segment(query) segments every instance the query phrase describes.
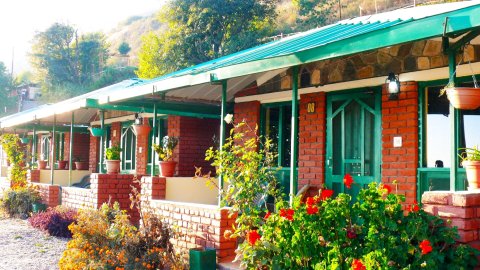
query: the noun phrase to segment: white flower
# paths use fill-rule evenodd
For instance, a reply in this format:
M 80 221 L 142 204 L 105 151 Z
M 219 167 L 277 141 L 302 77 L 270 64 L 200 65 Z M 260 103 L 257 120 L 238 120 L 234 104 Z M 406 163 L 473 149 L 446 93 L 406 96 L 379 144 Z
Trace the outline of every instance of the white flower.
M 224 121 L 228 124 L 231 124 L 233 121 L 233 116 L 232 114 L 228 114 L 224 117 Z

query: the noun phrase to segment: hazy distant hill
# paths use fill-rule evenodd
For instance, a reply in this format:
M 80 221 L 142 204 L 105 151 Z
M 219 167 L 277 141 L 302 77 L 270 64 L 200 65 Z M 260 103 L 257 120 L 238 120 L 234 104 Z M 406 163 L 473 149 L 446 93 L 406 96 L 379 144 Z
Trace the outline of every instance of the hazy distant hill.
M 111 62 L 126 61 L 118 56 L 118 46 L 124 41 L 128 43 L 132 49 L 129 54 L 128 61 L 130 66 L 136 66 L 138 61 L 137 55 L 141 46 L 141 39 L 142 35 L 150 31 L 156 31 L 161 32 L 165 27 L 155 19 L 156 13 L 146 17 L 137 16 L 131 17 L 121 23 L 107 34 L 107 39 L 110 44 L 110 51 L 113 55 L 110 60 Z

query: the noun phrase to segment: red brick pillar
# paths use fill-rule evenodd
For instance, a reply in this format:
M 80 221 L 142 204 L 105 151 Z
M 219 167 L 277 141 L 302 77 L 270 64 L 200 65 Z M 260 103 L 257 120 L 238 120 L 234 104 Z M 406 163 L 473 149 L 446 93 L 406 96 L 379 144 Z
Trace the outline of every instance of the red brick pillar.
M 137 175 L 145 175 L 147 174 L 148 154 L 148 144 L 151 139 L 150 135 L 146 134 L 148 135 L 144 135 L 136 136 L 136 163 L 135 167 Z M 144 122 L 145 120 L 148 124 L 148 118 L 144 118 Z
M 312 194 L 319 190 L 325 182 L 325 165 L 326 141 L 326 96 L 325 92 L 319 92 L 317 93 L 305 94 L 300 96 L 299 109 L 299 161 L 298 168 L 299 172 L 298 179 L 299 189 L 308 184 L 311 186 Z M 314 112 L 308 112 L 307 110 L 308 104 L 314 104 Z
M 417 189 L 416 188 L 418 161 L 418 86 L 417 82 L 402 82 L 398 100 L 389 100 L 385 85 L 382 91 L 382 182 L 390 184 L 395 180 L 398 182 L 398 193 L 406 196 L 406 204 L 411 204 L 415 201 Z M 401 137 L 402 143 L 402 147 L 394 147 L 393 144 L 394 137 Z
M 121 122 L 113 122 L 110 127 L 111 135 L 111 141 L 112 145 L 118 144 L 119 145 L 120 145 L 121 135 Z
M 428 192 L 425 192 L 422 196 L 423 209 L 430 214 L 438 216 L 446 221 L 446 225 L 455 226 L 458 228 L 459 237 L 458 242 L 467 244 L 479 250 L 480 250 L 480 239 L 479 235 L 480 223 L 479 215 L 480 211 L 480 191 L 461 191 L 457 192 L 443 191 L 432 191 Z
M 90 134 L 89 153 L 89 170 L 92 172 L 97 172 L 97 166 L 99 161 L 100 141 L 100 137 L 95 137 L 91 135 Z
M 239 123 L 243 121 L 244 121 L 253 129 L 260 124 L 260 115 L 261 105 L 259 101 L 249 101 L 251 102 L 236 103 L 234 107 L 234 119 L 235 123 Z M 247 127 L 243 127 L 240 131 L 246 131 Z

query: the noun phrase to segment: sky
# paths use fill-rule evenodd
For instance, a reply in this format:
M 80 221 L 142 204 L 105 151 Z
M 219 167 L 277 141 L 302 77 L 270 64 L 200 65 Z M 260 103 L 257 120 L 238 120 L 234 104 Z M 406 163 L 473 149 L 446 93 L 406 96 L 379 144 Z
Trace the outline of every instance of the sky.
M 35 32 L 45 30 L 51 25 L 56 22 L 71 24 L 82 32 L 102 31 L 106 32 L 115 27 L 120 22 L 134 15 L 149 15 L 159 10 L 165 0 L 53 0 L 9 0 L 0 2 L 0 61 L 6 65 L 9 71 L 11 71 L 13 53 L 14 73 L 17 74 L 22 71 L 29 68 L 28 59 L 27 55 L 30 50 L 32 40 Z

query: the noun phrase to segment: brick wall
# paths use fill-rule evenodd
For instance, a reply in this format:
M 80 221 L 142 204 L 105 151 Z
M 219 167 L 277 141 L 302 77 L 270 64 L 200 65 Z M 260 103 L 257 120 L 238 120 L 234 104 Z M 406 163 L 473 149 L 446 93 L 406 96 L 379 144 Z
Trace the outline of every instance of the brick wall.
M 148 203 L 154 210 L 156 214 L 162 217 L 173 226 L 177 226 L 183 235 L 173 240 L 172 242 L 176 248 L 187 252 L 189 248 L 208 247 L 217 249 L 217 256 L 220 262 L 224 258 L 230 257 L 235 255 L 236 243 L 236 239 L 226 239 L 224 236 L 225 230 L 231 230 L 237 216 L 234 215 L 230 217 L 228 208 L 219 208 L 216 206 L 174 202 L 154 199 L 151 194 L 157 194 L 160 198 L 163 191 L 163 187 L 165 179 L 157 177 L 143 177 L 142 182 L 142 194 L 147 194 L 144 198 L 144 203 Z M 150 186 L 155 193 L 149 193 Z
M 89 159 L 88 157 L 89 165 L 89 170 L 92 172 L 97 172 L 97 168 L 99 160 L 100 142 L 100 137 L 95 137 L 91 135 L 90 134 L 89 147 Z
M 166 178 L 162 177 L 157 177 L 145 176 L 143 177 L 142 178 L 142 194 L 146 196 L 151 200 L 161 200 L 165 199 L 166 193 Z
M 480 190 L 475 191 L 461 191 L 457 192 L 443 191 L 435 191 L 425 192 L 422 196 L 423 209 L 430 214 L 438 216 L 446 221 L 451 226 L 456 226 L 458 229 L 459 236 L 458 242 L 465 243 L 479 250 L 480 250 Z
M 27 181 L 30 182 L 40 182 L 40 170 L 36 169 L 32 170 L 27 170 Z
M 195 166 L 204 168 L 205 171 L 213 170 L 210 166 L 210 162 L 205 161 L 205 153 L 207 149 L 213 145 L 213 136 L 219 137 L 220 122 L 216 119 L 205 119 L 177 116 L 169 116 L 168 121 L 168 132 L 169 136 L 179 136 L 179 143 L 174 152 L 174 158 L 178 163 L 176 168 L 177 176 L 193 176 L 195 172 Z
M 113 122 L 110 127 L 111 141 L 112 145 L 118 144 L 119 145 L 120 145 L 121 137 L 121 122 Z
M 85 161 L 89 160 L 90 154 L 89 150 L 90 144 L 90 136 L 92 135 L 85 133 L 74 133 L 73 138 L 73 163 L 78 157 L 81 161 Z M 70 133 L 65 133 L 64 154 L 64 160 L 68 161 L 69 159 L 70 147 Z M 68 167 L 68 162 L 67 164 L 67 169 Z M 75 167 L 74 162 L 73 164 Z
M 135 162 L 135 170 L 137 174 L 143 175 L 147 174 L 148 154 L 148 144 L 150 139 L 151 141 L 151 137 L 148 133 L 147 135 L 136 136 L 136 141 Z M 148 123 L 148 118 L 144 118 L 144 122 Z
M 42 198 L 42 203 L 46 204 L 49 207 L 54 207 L 59 205 L 60 203 L 60 186 L 56 185 L 45 184 L 39 183 L 32 183 L 38 190 Z
M 398 100 L 388 100 L 388 94 L 384 85 L 382 92 L 382 182 L 390 184 L 396 179 L 398 183 L 398 193 L 406 196 L 406 204 L 411 204 L 415 201 L 417 189 L 416 188 L 418 160 L 418 86 L 416 82 L 402 82 Z M 398 136 L 402 138 L 402 147 L 393 147 L 393 138 Z
M 299 189 L 308 184 L 311 186 L 311 192 L 318 190 L 325 182 L 325 153 L 326 146 L 325 142 L 326 134 L 326 96 L 324 92 L 317 93 L 305 94 L 300 96 L 299 109 L 299 164 L 298 185 Z M 313 102 L 315 103 L 315 109 L 314 113 L 307 113 L 307 104 Z
M 130 217 L 132 223 L 137 224 L 139 220 L 139 212 L 135 209 L 130 209 L 130 201 L 129 196 L 132 190 L 131 185 L 140 188 L 139 184 L 133 182 L 134 175 L 118 174 L 99 174 L 95 173 L 91 175 L 91 184 L 90 189 L 85 189 L 73 187 L 68 187 L 62 188 L 62 205 L 74 208 L 99 208 L 104 203 L 109 201 L 112 203 L 118 201 L 121 209 L 126 210 Z
M 252 101 L 250 102 L 236 103 L 234 107 L 234 121 L 237 123 L 244 121 L 252 128 L 255 128 L 255 126 L 260 125 L 260 110 L 261 106 L 259 101 Z M 239 131 L 246 132 L 247 132 L 248 128 L 244 127 Z

